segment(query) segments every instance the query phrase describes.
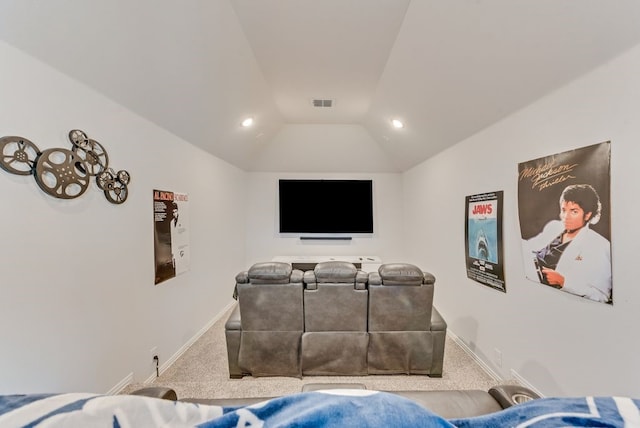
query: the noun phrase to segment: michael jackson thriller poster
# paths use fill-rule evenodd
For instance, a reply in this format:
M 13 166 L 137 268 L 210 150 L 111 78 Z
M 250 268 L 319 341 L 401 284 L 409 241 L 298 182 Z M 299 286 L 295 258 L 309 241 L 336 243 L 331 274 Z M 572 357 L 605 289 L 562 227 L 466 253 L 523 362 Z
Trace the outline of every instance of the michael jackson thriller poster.
M 502 190 L 494 192 L 467 196 L 465 205 L 466 217 L 465 231 L 466 247 L 466 263 L 467 277 L 483 284 L 506 293 L 506 286 L 504 274 L 504 260 L 502 238 L 502 214 L 503 194 Z
M 525 275 L 529 280 L 588 299 L 612 305 L 612 281 L 610 231 L 610 141 L 536 159 L 519 164 L 518 204 Z

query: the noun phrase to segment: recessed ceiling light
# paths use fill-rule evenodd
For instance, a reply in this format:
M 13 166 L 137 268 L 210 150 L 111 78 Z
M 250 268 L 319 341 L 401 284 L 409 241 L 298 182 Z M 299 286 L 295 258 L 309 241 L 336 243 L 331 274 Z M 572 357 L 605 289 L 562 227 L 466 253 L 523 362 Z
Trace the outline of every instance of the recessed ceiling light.
M 397 129 L 403 128 L 404 126 L 403 122 L 397 119 L 393 119 L 392 122 L 393 127 Z
M 244 119 L 241 124 L 244 127 L 250 127 L 253 123 L 253 118 L 249 117 L 249 118 Z

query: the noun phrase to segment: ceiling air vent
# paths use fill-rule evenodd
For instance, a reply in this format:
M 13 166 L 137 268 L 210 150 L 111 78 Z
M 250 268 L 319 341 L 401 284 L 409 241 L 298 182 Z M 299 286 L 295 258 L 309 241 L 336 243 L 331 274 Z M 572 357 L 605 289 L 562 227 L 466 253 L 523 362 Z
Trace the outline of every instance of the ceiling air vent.
M 313 99 L 312 102 L 313 106 L 316 107 L 332 107 L 333 103 L 333 100 L 329 99 Z

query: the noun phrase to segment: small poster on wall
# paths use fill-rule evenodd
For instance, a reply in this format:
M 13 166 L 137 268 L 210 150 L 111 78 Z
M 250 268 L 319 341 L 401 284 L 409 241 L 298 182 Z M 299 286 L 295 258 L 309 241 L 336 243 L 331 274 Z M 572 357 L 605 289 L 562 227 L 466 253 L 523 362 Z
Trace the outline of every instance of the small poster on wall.
M 190 266 L 189 241 L 189 232 L 188 221 L 189 217 L 188 206 L 188 195 L 169 191 L 153 190 L 154 214 L 154 247 L 155 269 L 155 285 L 165 281 L 189 270 Z
M 610 229 L 610 141 L 532 160 L 519 164 L 518 204 L 525 275 L 529 280 L 595 301 L 612 304 L 612 283 Z
M 466 220 L 465 224 L 466 258 L 467 277 L 485 285 L 506 293 L 506 286 L 504 274 L 504 259 L 502 237 L 502 217 L 503 191 L 497 191 L 488 193 L 466 196 L 465 208 Z

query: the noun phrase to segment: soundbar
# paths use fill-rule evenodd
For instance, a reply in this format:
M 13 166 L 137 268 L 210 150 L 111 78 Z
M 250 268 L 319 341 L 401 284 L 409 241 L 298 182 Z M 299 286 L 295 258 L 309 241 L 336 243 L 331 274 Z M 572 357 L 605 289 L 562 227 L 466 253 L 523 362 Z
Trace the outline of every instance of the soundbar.
M 297 269 L 303 271 L 314 270 L 318 262 L 300 263 L 292 262 L 291 264 L 293 269 Z M 362 267 L 362 263 L 353 263 L 353 264 L 357 269 L 361 269 Z
M 316 236 L 300 236 L 300 240 L 352 240 L 352 237 L 349 236 L 345 237 L 336 237 L 332 236 L 328 237 Z

